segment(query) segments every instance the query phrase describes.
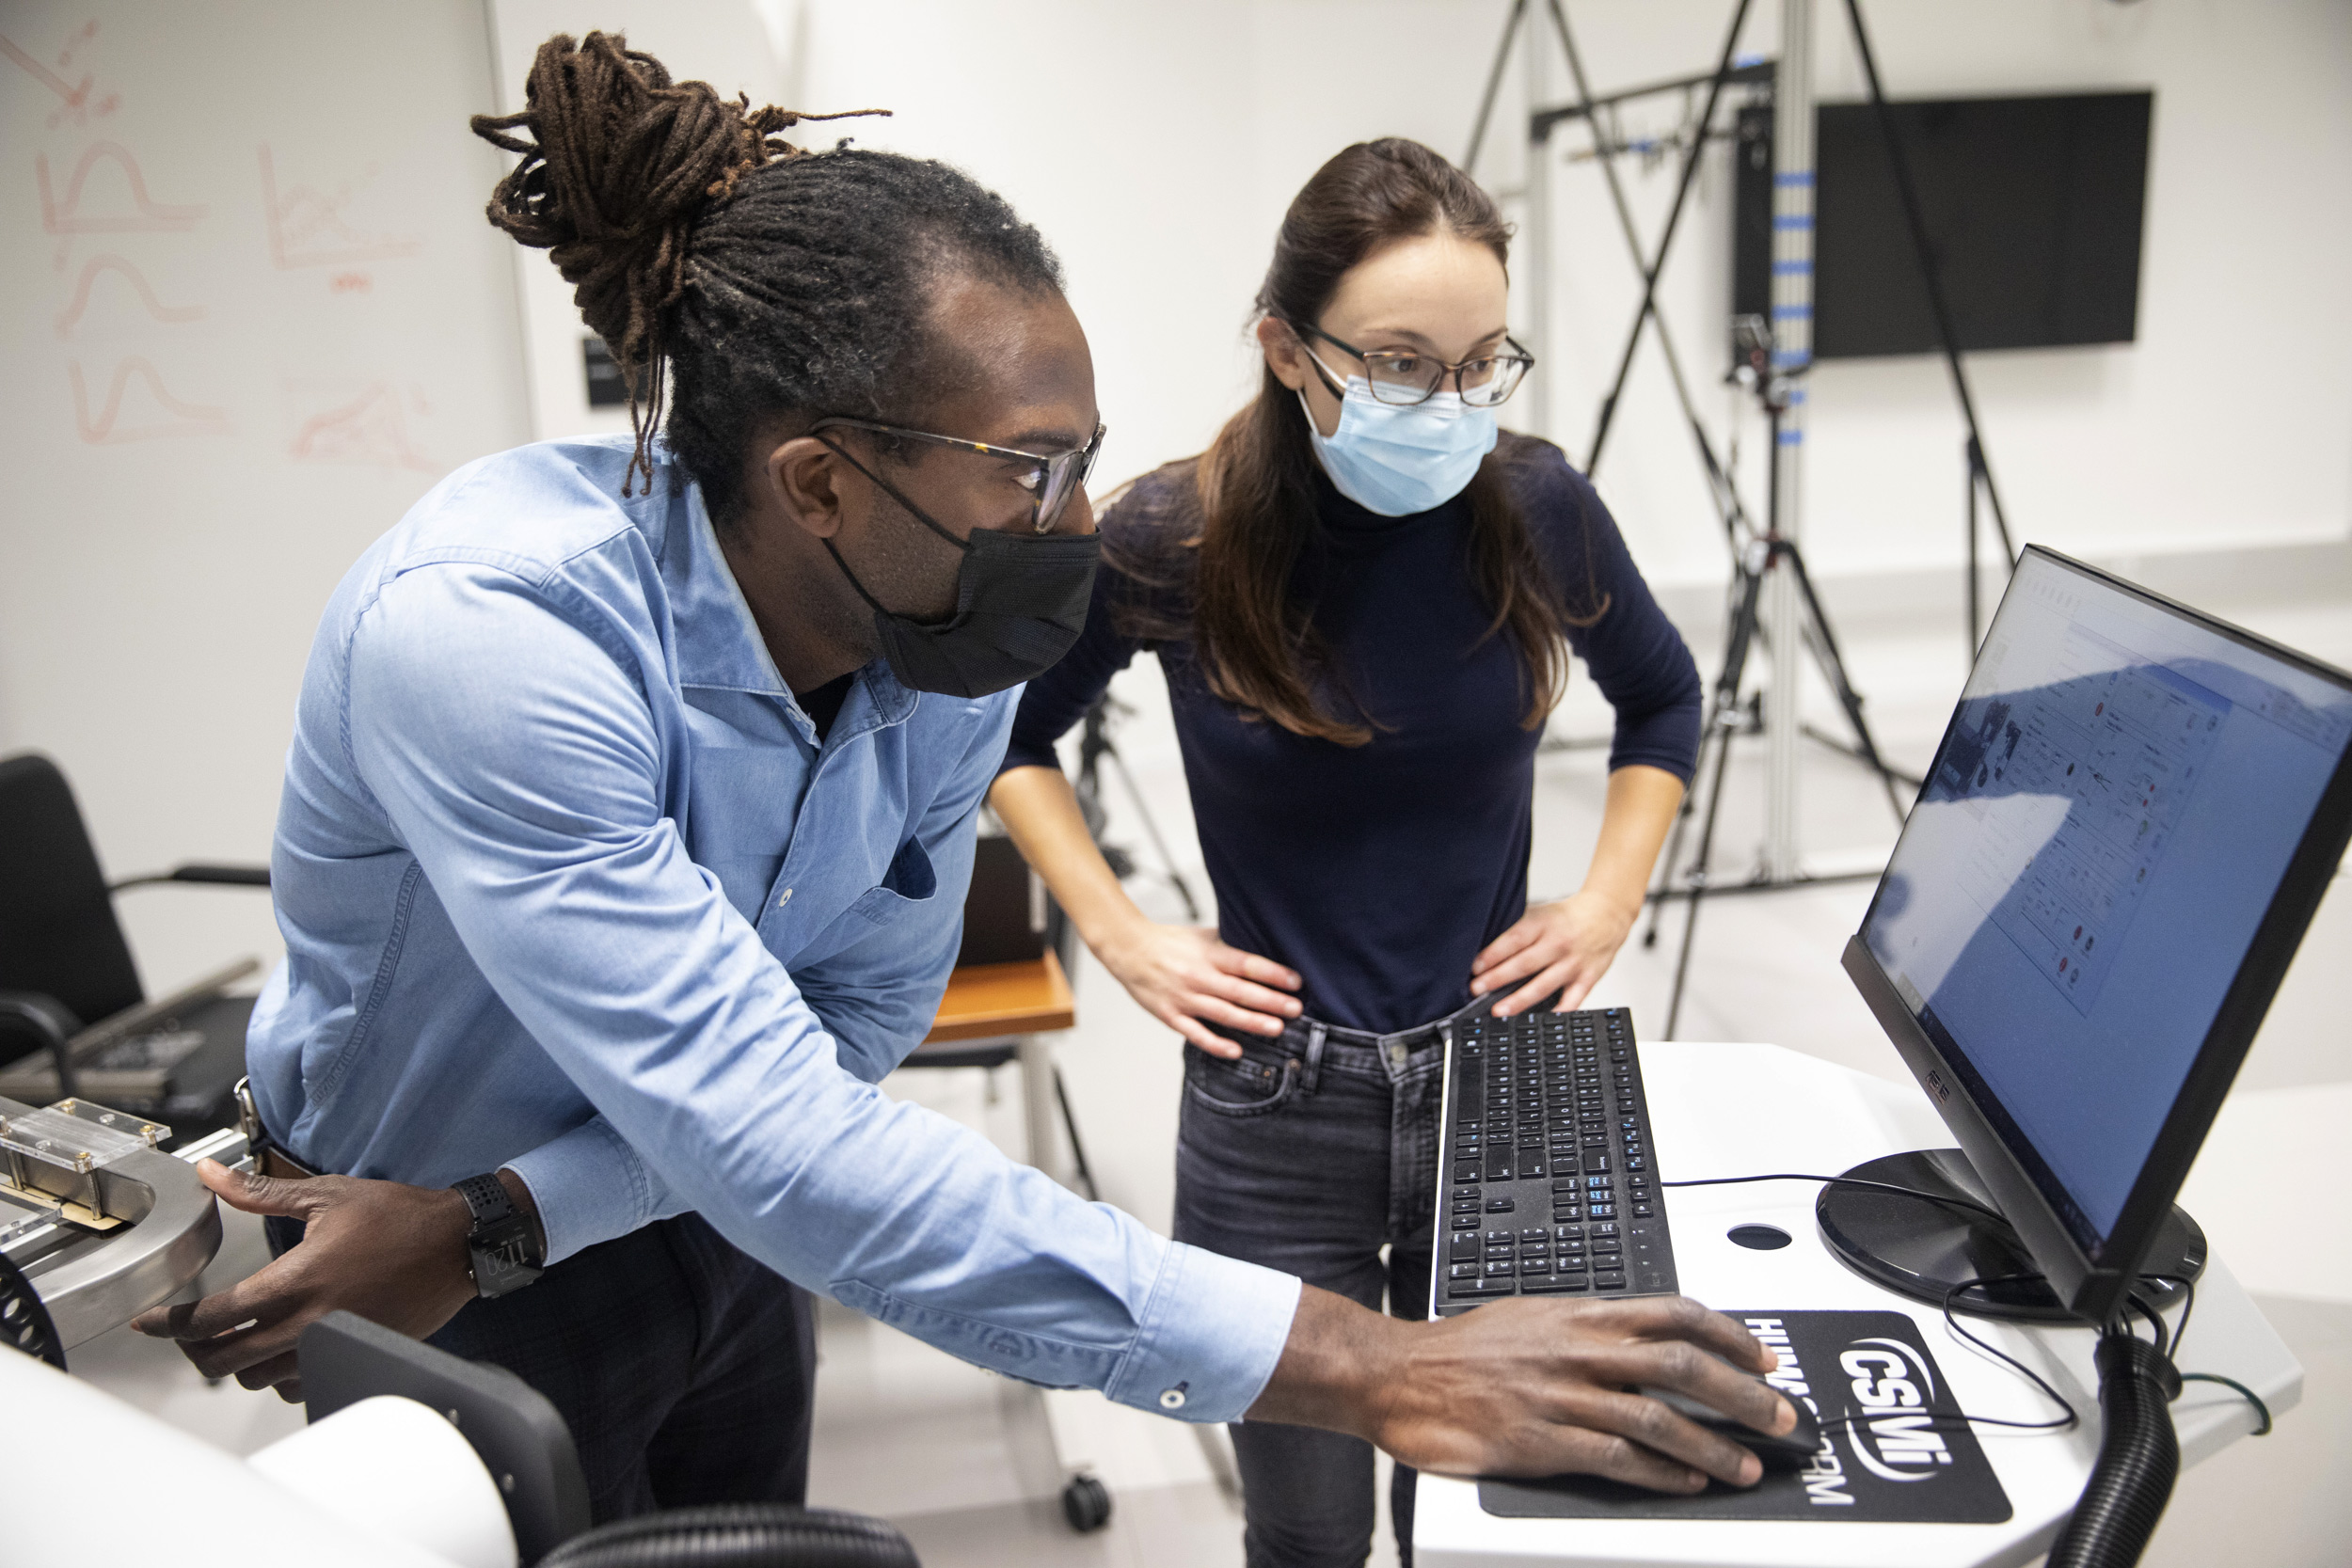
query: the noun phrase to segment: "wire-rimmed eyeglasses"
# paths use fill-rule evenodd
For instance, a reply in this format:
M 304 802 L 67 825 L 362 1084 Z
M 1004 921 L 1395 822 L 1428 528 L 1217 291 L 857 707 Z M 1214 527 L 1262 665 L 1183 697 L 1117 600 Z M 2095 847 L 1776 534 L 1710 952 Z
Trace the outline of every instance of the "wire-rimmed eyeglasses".
M 811 436 L 829 428 L 845 427 L 945 446 L 1029 467 L 1014 478 L 1032 497 L 1031 528 L 1038 534 L 1050 533 L 1072 499 L 1083 488 L 1099 455 L 1106 427 L 1099 422 L 1086 446 L 1053 454 L 1039 454 L 849 417 L 829 417 L 817 421 L 808 429 Z
M 1535 362 L 1532 355 L 1513 339 L 1505 338 L 1508 353 L 1484 356 L 1453 364 L 1430 355 L 1405 349 L 1364 351 L 1311 325 L 1292 323 L 1295 333 L 1319 339 L 1363 361 L 1373 398 L 1381 403 L 1395 405 L 1417 405 L 1438 393 L 1451 376 L 1466 405 L 1490 407 L 1508 400 Z M 1333 387 L 1334 395 L 1343 395 L 1343 387 Z

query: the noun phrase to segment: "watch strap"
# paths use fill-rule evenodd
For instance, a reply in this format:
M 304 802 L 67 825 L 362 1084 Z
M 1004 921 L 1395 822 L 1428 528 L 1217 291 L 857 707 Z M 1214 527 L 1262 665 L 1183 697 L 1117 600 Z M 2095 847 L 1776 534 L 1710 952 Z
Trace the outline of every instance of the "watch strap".
M 454 1189 L 468 1205 L 475 1229 L 479 1230 L 513 1216 L 516 1212 L 510 1196 L 503 1184 L 494 1173 L 469 1177 L 454 1184 Z

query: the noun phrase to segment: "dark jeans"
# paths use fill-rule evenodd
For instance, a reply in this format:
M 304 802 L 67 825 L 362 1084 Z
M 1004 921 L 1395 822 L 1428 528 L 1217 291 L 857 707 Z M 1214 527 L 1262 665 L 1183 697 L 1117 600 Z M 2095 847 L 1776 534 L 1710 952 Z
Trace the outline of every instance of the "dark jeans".
M 599 1523 L 665 1508 L 736 1501 L 805 1502 L 815 1363 L 814 1316 L 806 1294 L 725 1241 L 699 1216 L 688 1213 L 584 1250 L 548 1269 L 532 1284 L 509 1295 L 469 1304 L 426 1342 L 458 1356 L 505 1366 L 549 1399 L 570 1427 L 588 1484 L 593 1517 Z M 268 1222 L 274 1252 L 299 1241 L 300 1225 L 274 1217 Z
M 1180 1126 L 1174 1228 L 1178 1241 L 1290 1273 L 1372 1308 L 1416 1321 L 1427 1317 L 1432 1262 L 1436 1148 L 1443 1055 L 1434 1025 L 1391 1037 L 1375 1037 L 1299 1021 L 1275 1039 L 1247 1038 L 1242 1060 L 1226 1061 L 1186 1045 L 1186 1087 Z M 1245 1421 L 1231 1427 L 1245 1490 L 1247 1563 L 1252 1568 L 1354 1568 L 1367 1560 L 1375 1523 L 1374 1450 L 1364 1440 L 1311 1428 Z M 1403 1560 L 1409 1568 L 1415 1472 L 1399 1465 L 1391 1490 L 1391 1514 Z

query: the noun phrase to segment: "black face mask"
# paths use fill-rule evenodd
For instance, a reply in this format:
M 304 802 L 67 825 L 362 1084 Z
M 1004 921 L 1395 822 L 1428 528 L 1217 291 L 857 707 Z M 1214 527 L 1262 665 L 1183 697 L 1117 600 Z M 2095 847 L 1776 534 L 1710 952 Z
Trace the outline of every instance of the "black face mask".
M 824 546 L 854 590 L 873 609 L 878 638 L 897 679 L 911 689 L 966 698 L 987 696 L 1040 675 L 1058 661 L 1083 630 L 1100 554 L 1099 534 L 1022 538 L 993 530 L 975 530 L 969 540 L 961 540 L 836 445 L 834 449 L 926 526 L 963 552 L 955 610 L 944 621 L 925 623 L 887 610 L 857 579 L 828 538 Z

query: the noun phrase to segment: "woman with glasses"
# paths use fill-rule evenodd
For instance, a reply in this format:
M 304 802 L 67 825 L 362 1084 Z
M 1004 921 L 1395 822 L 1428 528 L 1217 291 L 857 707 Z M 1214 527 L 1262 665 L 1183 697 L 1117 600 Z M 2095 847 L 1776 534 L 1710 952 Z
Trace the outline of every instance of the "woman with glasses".
M 1076 646 L 1025 691 L 991 802 L 1097 957 L 1146 1008 L 1184 1037 L 1187 1082 L 1178 1152 L 1175 1234 L 1417 1320 L 1427 1315 L 1443 1019 L 1491 992 L 1497 1015 L 1581 1003 L 1624 942 L 1696 755 L 1701 689 L 1689 652 L 1653 600 L 1596 493 L 1549 442 L 1498 432 L 1496 415 L 1534 365 L 1505 331 L 1507 229 L 1484 191 L 1426 147 L 1390 139 L 1348 148 L 1318 171 L 1289 208 L 1256 306 L 1264 380 L 1206 452 L 1140 478 L 1101 514 L 1105 563 Z M 1093 843 L 1053 747 L 1136 652 L 1161 657 L 1220 925 L 1216 931 L 1155 925 L 1139 912 Z M 1306 1427 L 1236 1425 L 1251 1565 L 1361 1563 L 1375 1524 L 1371 1446 Z M 1543 723 L 1565 687 L 1571 655 L 1582 658 L 1618 715 L 1605 812 L 1583 886 L 1557 903 L 1527 904 L 1534 755 Z M 1391 1507 L 1399 1543 L 1410 1543 L 1411 1472 L 1400 1465 Z

